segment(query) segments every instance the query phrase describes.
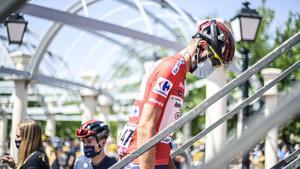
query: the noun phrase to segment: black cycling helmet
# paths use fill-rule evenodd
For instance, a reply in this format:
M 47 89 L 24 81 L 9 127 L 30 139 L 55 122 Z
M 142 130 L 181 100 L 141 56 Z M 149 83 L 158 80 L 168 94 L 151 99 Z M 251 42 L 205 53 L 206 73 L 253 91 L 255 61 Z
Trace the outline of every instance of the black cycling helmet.
M 210 45 L 211 49 L 215 56 L 216 57 L 224 64 L 228 63 L 229 62 L 233 59 L 235 48 L 235 43 L 233 37 L 231 33 L 225 25 L 219 21 L 214 19 L 212 19 L 204 22 L 200 24 L 198 28 L 198 32 L 192 37 L 195 38 L 200 38 L 204 40 Z
M 109 130 L 108 125 L 101 121 L 95 120 L 91 120 L 82 124 L 79 129 L 77 129 L 76 133 L 76 137 L 79 138 L 84 138 L 92 136 L 97 136 L 95 137 L 100 138 L 104 137 L 107 138 L 109 135 Z

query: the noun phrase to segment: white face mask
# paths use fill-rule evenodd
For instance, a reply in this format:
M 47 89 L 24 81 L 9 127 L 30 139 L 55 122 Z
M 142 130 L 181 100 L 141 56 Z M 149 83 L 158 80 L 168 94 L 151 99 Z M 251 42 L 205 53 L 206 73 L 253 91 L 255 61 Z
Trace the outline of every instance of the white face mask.
M 197 68 L 196 69 L 193 73 L 194 76 L 201 78 L 205 78 L 209 75 L 214 71 L 214 69 L 212 65 L 212 63 L 210 59 L 208 59 L 204 62 L 200 63 L 197 64 Z

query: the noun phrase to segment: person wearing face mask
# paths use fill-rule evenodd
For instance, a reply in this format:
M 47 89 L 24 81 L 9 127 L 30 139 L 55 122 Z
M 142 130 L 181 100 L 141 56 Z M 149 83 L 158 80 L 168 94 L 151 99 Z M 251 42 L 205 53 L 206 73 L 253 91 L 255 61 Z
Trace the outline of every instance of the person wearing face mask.
M 95 120 L 90 120 L 81 125 L 81 126 L 76 132 L 76 137 L 81 139 L 83 143 L 83 150 L 85 157 L 89 158 L 90 160 L 85 159 L 87 158 L 79 157 L 76 161 L 74 167 L 74 169 L 79 168 L 84 168 L 89 169 L 87 168 L 100 169 L 106 169 L 108 168 L 117 162 L 117 161 L 118 160 L 113 157 L 109 157 L 105 155 L 104 149 L 106 142 L 107 139 L 109 135 L 109 131 L 108 127 L 104 122 Z
M 149 141 L 155 134 L 164 129 L 169 125 L 181 117 L 181 113 L 180 108 L 182 107 L 185 87 L 185 79 L 188 72 L 199 78 L 204 78 L 213 72 L 216 68 L 227 64 L 232 61 L 234 54 L 235 47 L 234 40 L 228 29 L 220 20 L 211 19 L 205 21 L 199 25 L 198 29 L 188 46 L 178 53 L 171 57 L 164 58 L 155 62 L 150 70 L 146 72 L 141 84 L 139 94 L 136 99 L 129 114 L 129 119 L 122 131 L 119 137 L 118 144 L 118 152 L 120 159 L 125 157 Z M 123 169 L 159 169 L 174 168 L 170 155 L 170 151 L 171 135 L 165 138 L 149 150 L 126 166 Z
M 11 156 L 3 156 L 0 160 L 2 160 L 7 163 L 10 167 L 10 168 L 23 169 L 50 169 L 49 164 L 47 156 L 45 153 L 44 148 L 42 142 L 42 131 L 38 123 L 33 120 L 29 119 L 21 120 L 17 127 L 16 131 L 16 135 L 15 146 L 19 149 L 18 154 L 18 163 L 16 164 Z

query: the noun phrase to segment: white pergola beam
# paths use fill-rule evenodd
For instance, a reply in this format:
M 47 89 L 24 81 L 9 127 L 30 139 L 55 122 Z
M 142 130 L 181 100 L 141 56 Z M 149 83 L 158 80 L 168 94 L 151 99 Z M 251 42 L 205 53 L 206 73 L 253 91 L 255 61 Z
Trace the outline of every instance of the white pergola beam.
M 30 15 L 35 16 L 54 21 L 59 22 L 73 26 L 77 28 L 81 28 L 90 31 L 104 31 L 113 33 L 129 37 L 147 42 L 159 45 L 168 48 L 173 49 L 177 51 L 183 48 L 183 45 L 163 38 L 151 35 L 138 31 L 117 25 L 110 23 L 86 17 L 73 14 L 66 12 L 37 5 L 31 4 L 26 3 L 23 8 L 18 11 Z
M 34 81 L 35 81 L 40 84 L 43 84 L 60 88 L 73 90 L 78 91 L 81 89 L 89 89 L 99 93 L 101 92 L 101 90 L 84 84 L 79 83 L 66 80 L 52 77 L 44 75 L 38 74 L 31 79 Z M 11 77 L 6 77 L 6 79 L 14 79 L 18 78 L 23 79 L 29 79 L 30 75 L 30 73 L 25 71 L 15 70 L 17 69 L 8 68 L 1 66 L 0 69 L 0 73 L 9 74 L 13 76 Z

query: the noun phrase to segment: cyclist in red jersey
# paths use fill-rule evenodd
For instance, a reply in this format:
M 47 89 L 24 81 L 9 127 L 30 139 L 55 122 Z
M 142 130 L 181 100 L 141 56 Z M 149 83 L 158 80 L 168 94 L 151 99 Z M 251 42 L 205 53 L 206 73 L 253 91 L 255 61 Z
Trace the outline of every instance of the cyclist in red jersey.
M 194 35 L 192 40 L 186 48 L 173 56 L 165 58 L 156 62 L 152 68 L 144 75 L 140 88 L 140 92 L 133 105 L 130 113 L 128 122 L 120 134 L 118 145 L 118 152 L 121 159 L 143 145 L 157 133 L 165 128 L 177 119 L 181 117 L 181 113 L 180 108 L 182 107 L 185 87 L 185 78 L 188 71 L 197 77 L 204 78 L 214 71 L 215 68 L 231 61 L 233 57 L 235 47 L 233 37 L 226 27 L 218 20 L 208 20 L 199 25 L 198 32 Z M 171 135 L 162 140 L 154 147 L 149 150 L 126 166 L 125 169 L 160 169 L 171 168 L 170 149 Z

